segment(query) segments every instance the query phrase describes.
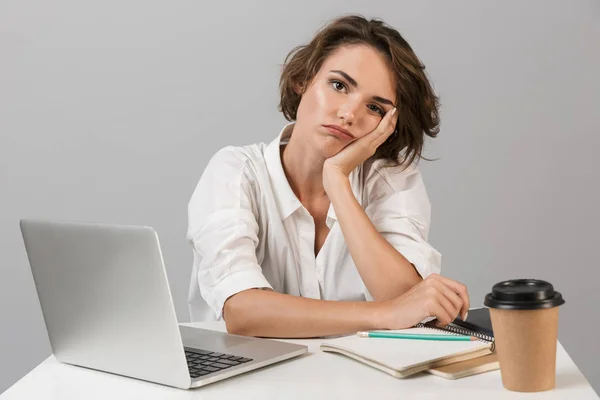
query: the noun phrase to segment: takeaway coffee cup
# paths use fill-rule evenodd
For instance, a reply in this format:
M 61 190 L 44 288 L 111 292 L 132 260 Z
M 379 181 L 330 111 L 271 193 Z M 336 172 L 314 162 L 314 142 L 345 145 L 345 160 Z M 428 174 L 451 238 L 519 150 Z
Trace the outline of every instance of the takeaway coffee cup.
M 555 291 L 552 285 L 545 281 L 533 279 L 517 279 L 500 282 L 493 286 L 491 293 L 486 295 L 484 304 L 490 308 L 490 313 L 503 384 L 506 389 L 519 392 L 537 392 L 555 388 L 557 338 L 558 334 L 558 306 L 565 303 L 560 293 Z

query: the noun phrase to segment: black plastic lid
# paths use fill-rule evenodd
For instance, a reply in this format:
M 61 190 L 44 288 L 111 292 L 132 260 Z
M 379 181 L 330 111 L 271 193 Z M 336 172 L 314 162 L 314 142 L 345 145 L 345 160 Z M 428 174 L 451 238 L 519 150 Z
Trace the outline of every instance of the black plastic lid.
M 485 297 L 484 305 L 488 307 L 493 308 L 512 310 L 530 310 L 550 308 L 559 306 L 565 303 L 560 293 L 555 291 L 552 285 L 546 281 L 533 279 L 517 279 L 500 282 L 494 285 L 491 293 L 488 293 Z

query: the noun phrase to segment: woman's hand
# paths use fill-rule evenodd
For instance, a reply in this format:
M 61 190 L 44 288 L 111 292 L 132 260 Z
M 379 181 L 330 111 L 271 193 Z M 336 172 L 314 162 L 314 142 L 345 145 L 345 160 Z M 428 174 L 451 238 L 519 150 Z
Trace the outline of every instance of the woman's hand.
M 470 306 L 469 298 L 466 286 L 456 281 L 443 277 L 438 274 L 432 274 L 399 297 L 395 299 L 383 302 L 379 325 L 387 329 L 402 329 L 411 327 L 429 317 L 437 317 L 437 325 L 444 326 L 449 324 L 459 315 L 464 321 Z
M 393 133 L 398 119 L 393 118 L 396 112 L 396 107 L 387 112 L 375 129 L 366 135 L 352 142 L 335 155 L 325 160 L 323 171 L 324 186 L 329 181 L 332 176 L 348 177 L 351 171 L 375 154 L 377 148 Z

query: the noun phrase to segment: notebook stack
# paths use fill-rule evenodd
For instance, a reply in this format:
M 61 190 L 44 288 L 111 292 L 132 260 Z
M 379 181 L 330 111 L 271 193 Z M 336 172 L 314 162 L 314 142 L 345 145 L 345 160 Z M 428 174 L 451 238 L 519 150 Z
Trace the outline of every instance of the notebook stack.
M 455 320 L 450 326 L 443 328 L 435 327 L 435 320 L 409 329 L 385 331 L 387 333 L 426 335 L 433 334 L 445 336 L 460 335 L 475 336 L 477 340 L 470 341 L 397 339 L 373 337 L 347 336 L 327 341 L 321 344 L 321 350 L 341 354 L 387 373 L 398 378 L 404 378 L 420 372 L 427 372 L 448 379 L 456 379 L 498 369 L 499 365 L 495 349 L 488 308 L 469 310 L 469 315 L 465 321 Z

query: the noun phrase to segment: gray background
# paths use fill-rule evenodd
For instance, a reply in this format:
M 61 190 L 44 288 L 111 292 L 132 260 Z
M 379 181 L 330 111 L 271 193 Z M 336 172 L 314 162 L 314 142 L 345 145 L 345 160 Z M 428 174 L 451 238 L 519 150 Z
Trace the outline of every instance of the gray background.
M 600 387 L 600 347 L 594 345 L 600 328 L 597 291 L 600 276 L 597 258 L 600 193 L 600 170 L 598 160 L 600 109 L 600 3 L 596 1 L 386 1 L 372 2 L 335 0 L 300 3 L 283 2 L 105 1 L 100 2 L 3 0 L 0 9 L 0 393 L 51 354 L 18 226 L 18 218 L 29 217 L 150 225 L 159 231 L 179 320 L 188 320 L 186 300 L 192 253 L 185 241 L 187 201 L 210 156 L 220 147 L 272 140 L 283 126 L 283 117 L 276 111 L 279 67 L 290 48 L 309 40 L 318 27 L 336 15 L 352 12 L 381 17 L 400 30 L 426 65 L 443 103 L 441 135 L 429 145 L 427 155 L 441 160 L 421 165 L 433 206 L 432 243 L 443 253 L 443 274 L 468 284 L 474 306 L 481 305 L 485 294 L 497 280 L 518 277 L 535 277 L 550 280 L 568 301 L 561 310 L 559 339 L 597 391 Z

